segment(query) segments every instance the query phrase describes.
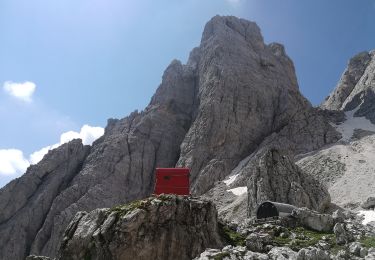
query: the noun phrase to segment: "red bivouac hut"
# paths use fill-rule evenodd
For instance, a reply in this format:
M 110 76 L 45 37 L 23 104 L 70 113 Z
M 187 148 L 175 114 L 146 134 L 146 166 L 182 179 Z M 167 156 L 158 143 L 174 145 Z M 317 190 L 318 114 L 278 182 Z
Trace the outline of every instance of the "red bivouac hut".
M 189 186 L 189 174 L 190 172 L 188 168 L 156 168 L 156 177 L 154 194 L 158 195 L 161 194 L 167 194 L 186 195 L 190 195 Z

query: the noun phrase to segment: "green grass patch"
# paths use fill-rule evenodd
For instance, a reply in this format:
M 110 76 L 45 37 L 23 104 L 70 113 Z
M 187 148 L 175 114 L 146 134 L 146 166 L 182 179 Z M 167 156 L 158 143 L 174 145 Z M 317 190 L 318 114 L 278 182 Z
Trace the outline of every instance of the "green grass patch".
M 363 238 L 359 241 L 359 242 L 363 244 L 363 246 L 367 248 L 374 247 L 375 247 L 375 237 L 365 237 Z
M 145 209 L 146 207 L 150 202 L 147 200 L 137 200 L 128 204 L 122 205 L 117 206 L 110 209 L 110 213 L 115 212 L 119 213 L 120 216 L 124 216 L 125 215 L 129 212 L 133 211 L 136 209 Z
M 219 223 L 219 232 L 221 236 L 227 244 L 229 244 L 233 246 L 245 246 L 246 242 L 246 238 L 242 235 L 241 234 L 234 231 L 227 226 L 223 224 Z
M 226 252 L 222 252 L 214 256 L 210 257 L 210 259 L 217 260 L 222 260 L 226 257 L 230 257 L 230 253 Z
M 335 237 L 333 233 L 318 232 L 316 231 L 309 230 L 301 227 L 298 227 L 294 229 L 289 229 L 290 232 L 294 233 L 297 237 L 294 239 L 287 237 L 288 238 L 276 237 L 275 236 L 274 241 L 277 246 L 287 246 L 294 250 L 299 250 L 303 248 L 316 245 L 320 240 L 323 240 L 323 236 L 329 238 L 325 241 L 332 247 L 336 245 L 335 241 Z

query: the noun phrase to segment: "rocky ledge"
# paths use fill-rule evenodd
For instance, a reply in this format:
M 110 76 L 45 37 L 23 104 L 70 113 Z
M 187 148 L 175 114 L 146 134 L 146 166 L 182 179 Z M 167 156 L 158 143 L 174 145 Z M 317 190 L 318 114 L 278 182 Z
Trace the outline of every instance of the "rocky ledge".
M 110 209 L 99 209 L 89 212 L 78 212 L 66 230 L 57 259 L 88 259 L 93 260 L 100 259 L 191 259 L 209 247 L 218 248 L 223 246 L 218 227 L 217 214 L 215 207 L 211 202 L 196 199 L 186 196 L 162 195 L 157 197 L 153 197 Z

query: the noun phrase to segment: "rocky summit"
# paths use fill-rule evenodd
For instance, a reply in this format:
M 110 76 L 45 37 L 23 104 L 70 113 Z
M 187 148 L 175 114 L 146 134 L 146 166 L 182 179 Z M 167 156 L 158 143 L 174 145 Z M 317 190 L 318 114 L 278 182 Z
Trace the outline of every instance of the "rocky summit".
M 109 119 L 103 136 L 89 146 L 84 146 L 80 140 L 74 140 L 51 151 L 36 165 L 30 166 L 24 175 L 0 189 L 0 260 L 45 259 L 258 259 L 370 259 L 375 255 L 372 221 L 375 174 L 374 154 L 375 122 L 375 51 L 363 52 L 351 59 L 337 86 L 320 107 L 315 107 L 300 93 L 293 63 L 280 43 L 266 44 L 256 23 L 230 16 L 215 16 L 205 26 L 199 46 L 193 49 L 186 64 L 174 59 L 166 69 L 160 85 L 146 108 L 140 112 L 136 111 L 122 119 Z M 191 197 L 166 196 L 150 197 L 154 189 L 156 167 L 186 167 L 190 168 Z M 272 223 L 259 223 L 253 218 L 258 206 L 266 201 L 292 204 L 297 209 L 283 219 L 275 218 Z

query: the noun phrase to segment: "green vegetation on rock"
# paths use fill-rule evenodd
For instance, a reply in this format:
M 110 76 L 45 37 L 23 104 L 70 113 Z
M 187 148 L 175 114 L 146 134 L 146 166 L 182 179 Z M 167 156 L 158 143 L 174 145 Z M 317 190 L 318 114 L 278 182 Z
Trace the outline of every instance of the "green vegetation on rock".
M 323 237 L 325 237 L 325 242 L 326 242 L 332 247 L 336 246 L 335 237 L 333 233 L 318 232 L 306 229 L 301 227 L 298 227 L 294 229 L 289 229 L 290 232 L 294 233 L 296 237 L 294 238 L 286 237 L 288 238 L 276 237 L 275 236 L 274 241 L 277 246 L 287 246 L 294 250 L 299 250 L 303 248 L 311 246 L 315 246 L 320 240 L 324 240 Z
M 366 237 L 362 238 L 359 242 L 363 244 L 364 247 L 368 248 L 375 247 L 375 237 Z
M 245 246 L 246 242 L 246 238 L 242 235 L 231 229 L 227 226 L 223 224 L 219 223 L 219 232 L 221 236 L 227 244 L 229 244 L 233 246 Z

